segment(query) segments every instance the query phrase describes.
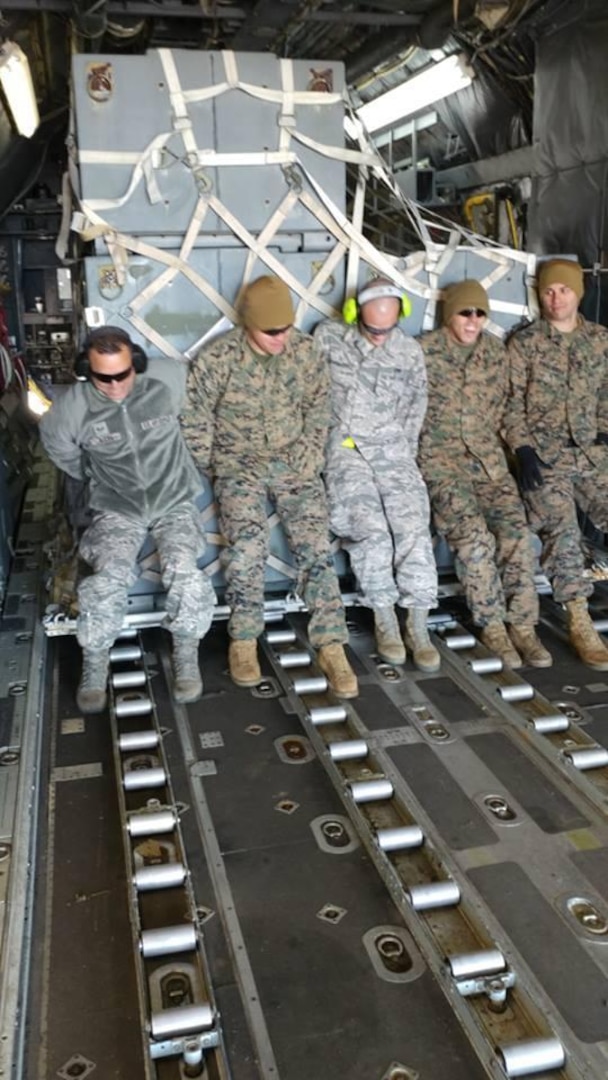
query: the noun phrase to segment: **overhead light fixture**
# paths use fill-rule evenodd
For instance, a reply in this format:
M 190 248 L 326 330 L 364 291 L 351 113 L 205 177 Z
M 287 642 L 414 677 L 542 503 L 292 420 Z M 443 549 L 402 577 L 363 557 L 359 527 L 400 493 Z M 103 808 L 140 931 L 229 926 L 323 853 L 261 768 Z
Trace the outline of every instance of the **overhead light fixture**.
M 17 130 L 21 135 L 29 137 L 36 131 L 40 121 L 30 68 L 27 57 L 18 44 L 6 40 L 0 47 L 0 82 Z
M 401 120 L 470 85 L 475 73 L 468 67 L 465 54 L 454 54 L 415 75 L 403 83 L 359 108 L 356 113 L 370 133 L 388 127 Z

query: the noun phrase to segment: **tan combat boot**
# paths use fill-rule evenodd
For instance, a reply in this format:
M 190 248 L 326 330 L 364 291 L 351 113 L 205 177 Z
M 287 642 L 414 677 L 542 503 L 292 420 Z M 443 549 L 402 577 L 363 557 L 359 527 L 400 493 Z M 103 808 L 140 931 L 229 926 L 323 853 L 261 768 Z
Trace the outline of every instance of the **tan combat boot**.
M 257 639 L 235 639 L 230 642 L 228 655 L 230 676 L 235 684 L 240 687 L 251 687 L 256 685 L 261 681 L 262 677 L 257 654 Z
M 594 627 L 589 614 L 586 598 L 582 597 L 566 603 L 567 619 L 570 642 L 584 664 L 596 670 L 608 670 L 608 649 Z
M 426 673 L 436 673 L 440 667 L 440 655 L 430 640 L 427 623 L 428 615 L 428 609 L 418 608 L 411 608 L 408 612 L 406 626 L 406 643 L 412 654 L 413 660 L 417 669 Z
M 523 660 L 524 665 L 540 668 L 552 667 L 553 659 L 551 655 L 543 645 L 536 633 L 534 626 L 509 625 L 507 630 L 512 643 Z
M 181 704 L 195 702 L 202 696 L 203 686 L 198 663 L 198 650 L 199 642 L 198 638 L 174 635 L 172 663 L 174 681 L 173 690 L 173 696 L 175 701 Z
M 83 649 L 83 662 L 81 679 L 77 691 L 76 699 L 79 710 L 85 714 L 93 714 L 100 713 L 106 708 L 107 700 L 107 685 L 109 662 L 109 651 L 105 649 L 99 650 Z
M 406 651 L 402 640 L 397 616 L 393 607 L 386 606 L 381 608 L 374 608 L 375 639 L 377 655 L 384 661 L 390 664 L 404 664 L 406 659 Z
M 330 685 L 336 696 L 343 698 L 352 698 L 358 696 L 358 684 L 356 676 L 347 659 L 344 648 L 341 644 L 336 643 L 323 646 L 318 650 L 318 664 L 326 676 Z
M 522 659 L 510 640 L 503 622 L 497 620 L 489 623 L 482 628 L 480 635 L 482 643 L 496 656 L 502 660 L 505 665 L 512 669 L 522 668 Z

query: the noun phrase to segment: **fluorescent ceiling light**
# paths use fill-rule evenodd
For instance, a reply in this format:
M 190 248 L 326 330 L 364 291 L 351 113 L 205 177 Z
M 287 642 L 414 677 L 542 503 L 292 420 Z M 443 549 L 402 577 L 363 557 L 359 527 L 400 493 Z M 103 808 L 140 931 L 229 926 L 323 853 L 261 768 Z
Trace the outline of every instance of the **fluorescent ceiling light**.
M 449 57 L 415 75 L 405 82 L 359 108 L 356 113 L 370 133 L 392 125 L 396 122 L 425 108 L 467 86 L 472 82 L 473 72 L 467 65 L 465 54 L 450 55 Z
M 39 125 L 40 121 L 29 63 L 26 55 L 16 43 L 6 41 L 0 47 L 0 81 L 17 130 L 22 135 L 29 137 L 33 134 Z

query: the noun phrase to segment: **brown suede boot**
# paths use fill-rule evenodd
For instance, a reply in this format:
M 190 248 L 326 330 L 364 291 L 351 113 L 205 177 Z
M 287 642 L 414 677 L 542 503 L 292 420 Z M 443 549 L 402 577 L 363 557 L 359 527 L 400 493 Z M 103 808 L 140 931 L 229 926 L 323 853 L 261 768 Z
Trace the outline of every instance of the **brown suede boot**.
M 335 643 L 323 646 L 319 649 L 317 657 L 319 666 L 326 676 L 331 688 L 338 697 L 345 698 L 352 698 L 358 696 L 358 684 L 356 676 L 347 659 L 344 648 L 341 644 Z
M 523 660 L 524 665 L 540 668 L 552 667 L 553 658 L 537 636 L 534 626 L 509 625 L 508 633 L 512 643 Z
M 256 639 L 236 640 L 230 642 L 228 655 L 230 676 L 235 684 L 240 687 L 249 687 L 256 686 L 262 679 L 261 671 L 258 660 Z
M 401 635 L 397 617 L 394 607 L 387 606 L 382 608 L 374 608 L 375 638 L 376 650 L 380 659 L 390 664 L 404 664 L 406 659 L 406 651 Z
M 608 649 L 594 627 L 590 617 L 586 598 L 582 597 L 566 603 L 566 607 L 569 637 L 571 644 L 584 664 L 595 670 L 608 670 Z
M 522 660 L 510 640 L 503 622 L 497 620 L 489 623 L 481 629 L 480 637 L 483 644 L 496 656 L 502 660 L 505 665 L 512 669 L 522 668 Z
M 411 652 L 414 663 L 417 669 L 426 673 L 436 673 L 440 668 L 440 654 L 430 640 L 427 623 L 428 617 L 428 609 L 422 608 L 412 608 L 408 610 L 406 626 L 406 643 Z

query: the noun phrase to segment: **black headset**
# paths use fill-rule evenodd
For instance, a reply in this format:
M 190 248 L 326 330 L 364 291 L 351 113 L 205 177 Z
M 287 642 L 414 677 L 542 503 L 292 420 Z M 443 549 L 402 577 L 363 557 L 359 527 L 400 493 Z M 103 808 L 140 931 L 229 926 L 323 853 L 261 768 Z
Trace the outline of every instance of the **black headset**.
M 82 346 L 75 359 L 74 366 L 74 373 L 77 379 L 88 380 L 90 374 L 89 351 L 96 348 L 98 343 L 105 345 L 104 352 L 109 351 L 107 345 L 126 346 L 131 352 L 133 368 L 137 374 L 144 373 L 147 368 L 147 356 L 143 349 L 137 344 L 132 342 L 127 332 L 119 327 L 105 325 L 93 329 L 89 332 Z

